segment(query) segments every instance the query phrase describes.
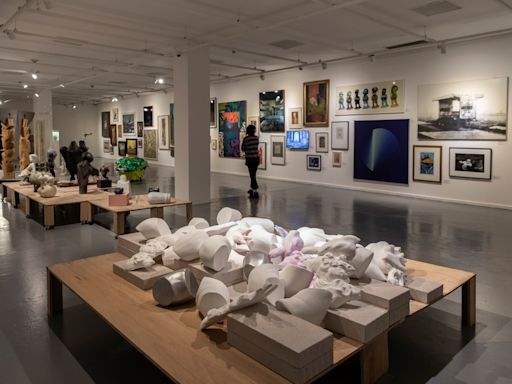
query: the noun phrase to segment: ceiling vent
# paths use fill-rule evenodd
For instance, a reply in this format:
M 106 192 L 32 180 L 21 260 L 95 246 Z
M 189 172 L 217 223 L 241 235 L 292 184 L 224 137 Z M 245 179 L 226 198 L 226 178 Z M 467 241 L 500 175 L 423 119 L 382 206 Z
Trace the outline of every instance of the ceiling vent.
M 408 47 L 422 45 L 428 43 L 428 41 L 424 40 L 418 40 L 416 41 L 415 41 L 404 43 L 386 47 L 386 49 L 390 50 Z
M 428 17 L 450 12 L 455 11 L 461 9 L 461 7 L 451 2 L 447 1 L 433 1 L 421 6 L 411 9 L 414 11 L 424 16 Z
M 298 41 L 292 40 L 280 40 L 269 44 L 272 45 L 272 46 L 287 50 L 290 49 L 304 45 L 304 43 Z

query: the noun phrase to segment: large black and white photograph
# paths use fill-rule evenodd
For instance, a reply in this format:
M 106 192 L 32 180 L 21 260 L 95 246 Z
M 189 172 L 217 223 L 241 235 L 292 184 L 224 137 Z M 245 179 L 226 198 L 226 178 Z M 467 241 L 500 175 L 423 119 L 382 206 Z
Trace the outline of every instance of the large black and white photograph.
M 488 79 L 430 85 L 419 85 L 418 90 L 418 139 L 423 140 L 507 140 L 508 77 Z
M 489 180 L 491 179 L 492 169 L 492 149 L 486 148 L 454 148 L 452 147 L 449 149 L 450 153 L 450 177 L 454 177 L 469 178 Z

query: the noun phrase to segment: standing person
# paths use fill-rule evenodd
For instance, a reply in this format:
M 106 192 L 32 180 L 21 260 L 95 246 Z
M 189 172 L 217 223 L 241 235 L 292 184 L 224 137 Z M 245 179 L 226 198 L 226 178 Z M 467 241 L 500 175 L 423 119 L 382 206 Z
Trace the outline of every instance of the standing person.
M 255 134 L 257 128 L 253 125 L 249 125 L 246 130 L 247 136 L 243 139 L 242 146 L 242 150 L 245 154 L 246 164 L 248 168 L 249 173 L 251 180 L 251 188 L 248 192 L 250 198 L 259 198 L 258 189 L 258 184 L 256 180 L 256 174 L 259 164 L 259 153 L 258 149 L 259 145 L 259 138 Z

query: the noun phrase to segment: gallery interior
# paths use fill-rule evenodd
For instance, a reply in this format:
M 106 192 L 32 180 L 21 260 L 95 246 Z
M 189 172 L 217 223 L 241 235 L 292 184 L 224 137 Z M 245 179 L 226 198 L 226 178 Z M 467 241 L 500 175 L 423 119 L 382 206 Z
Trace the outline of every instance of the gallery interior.
M 512 0 L 288 0 L 168 0 L 4 0 L 0 2 L 0 192 L 0 383 L 21 383 L 512 383 L 512 327 L 510 241 L 512 194 L 509 81 L 512 74 Z

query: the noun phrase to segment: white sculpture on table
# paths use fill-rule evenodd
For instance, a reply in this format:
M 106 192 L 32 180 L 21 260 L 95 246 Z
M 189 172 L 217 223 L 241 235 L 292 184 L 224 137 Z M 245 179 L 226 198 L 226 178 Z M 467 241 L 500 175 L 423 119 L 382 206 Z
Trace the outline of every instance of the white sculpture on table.
M 20 176 L 24 181 L 29 178 L 31 174 L 36 172 L 36 166 L 38 158 L 39 157 L 35 154 L 30 154 L 29 156 L 29 160 L 30 162 L 28 166 L 20 172 Z
M 393 284 L 400 285 L 404 284 L 406 280 L 406 270 L 404 253 L 402 252 L 400 247 L 397 247 L 384 241 L 381 241 L 376 243 L 368 244 L 365 248 L 373 252 L 373 259 L 365 273 L 367 277 L 379 280 L 392 282 Z
M 250 292 L 255 291 L 269 284 L 277 285 L 277 287 L 266 299 L 270 304 L 275 305 L 276 300 L 284 298 L 285 294 L 285 289 L 284 282 L 279 276 L 279 271 L 276 265 L 270 264 L 261 264 L 263 265 L 256 266 L 250 273 L 248 277 L 247 286 L 247 290 Z
M 237 210 L 228 207 L 224 207 L 218 212 L 216 220 L 219 225 L 237 221 L 241 219 L 242 219 L 242 214 Z
M 164 204 L 172 202 L 172 198 L 170 193 L 158 192 L 151 192 L 147 194 L 147 199 L 150 204 Z M 119 182 L 118 185 L 119 187 Z M 129 187 L 128 190 L 129 192 Z
M 332 298 L 332 293 L 324 289 L 308 288 L 302 290 L 292 297 L 291 298 L 281 299 L 276 301 L 275 305 L 278 310 L 285 311 L 312 323 L 317 325 L 321 324 L 331 304 Z
M 185 234 L 177 240 L 173 247 L 175 253 L 179 256 L 181 260 L 188 261 L 199 259 L 200 257 L 199 249 L 200 249 L 202 243 L 210 237 L 203 231 L 199 230 L 194 230 L 189 233 Z
M 188 224 L 190 226 L 192 226 L 196 228 L 197 229 L 205 229 L 209 227 L 210 226 L 208 222 L 208 221 L 203 218 L 199 217 L 193 217 Z
M 55 179 L 52 175 L 48 174 L 43 174 L 40 179 L 41 181 L 41 186 L 39 187 L 37 192 L 38 192 L 41 197 L 46 198 L 50 198 L 55 196 L 57 192 L 57 187 L 54 185 Z
M 278 276 L 284 281 L 285 291 L 285 298 L 291 297 L 303 289 L 308 288 L 314 276 L 313 272 L 305 268 L 290 264 L 284 267 Z
M 199 248 L 199 255 L 202 262 L 204 266 L 211 269 L 215 271 L 220 271 L 227 265 L 231 250 L 231 246 L 229 242 L 225 237 L 217 235 L 210 237 L 203 241 Z
M 165 235 L 169 235 L 172 233 L 167 223 L 163 219 L 159 218 L 150 218 L 143 221 L 138 225 L 137 224 L 136 230 L 142 234 L 146 239 L 156 238 Z
M 130 182 L 127 178 L 127 176 L 123 174 L 123 176 L 122 174 L 117 182 L 117 188 L 122 188 L 123 190 L 122 194 L 130 194 Z
M 147 268 L 150 267 L 155 264 L 155 262 L 153 258 L 150 254 L 144 252 L 140 252 L 135 254 L 127 261 L 125 268 L 126 270 L 131 271 L 143 268 Z
M 204 317 L 211 309 L 224 307 L 225 305 L 229 304 L 229 291 L 225 284 L 219 280 L 208 277 L 203 277 L 196 294 L 196 303 L 199 311 Z

